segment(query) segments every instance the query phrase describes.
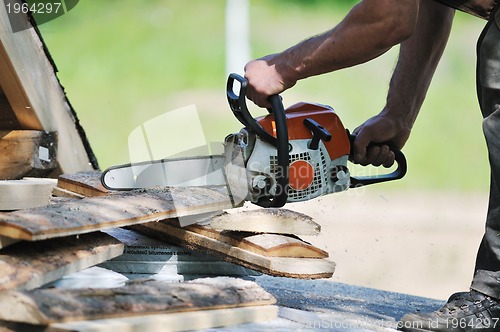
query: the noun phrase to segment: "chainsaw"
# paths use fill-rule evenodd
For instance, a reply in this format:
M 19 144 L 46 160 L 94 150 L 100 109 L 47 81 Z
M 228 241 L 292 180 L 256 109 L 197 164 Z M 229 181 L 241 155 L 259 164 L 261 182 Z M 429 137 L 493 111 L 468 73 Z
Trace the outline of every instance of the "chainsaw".
M 352 143 L 355 138 L 344 127 L 339 117 L 331 107 L 313 103 L 296 103 L 285 110 L 280 95 L 274 95 L 269 98 L 271 106 L 266 116 L 254 118 L 249 111 L 246 102 L 247 80 L 240 75 L 230 74 L 227 82 L 226 93 L 229 105 L 234 115 L 245 127 L 237 133 L 228 135 L 224 141 L 224 153 L 218 155 L 165 159 L 114 166 L 104 171 L 100 180 L 104 187 L 111 190 L 129 190 L 141 188 L 176 186 L 199 186 L 204 187 L 221 186 L 226 187 L 235 207 L 245 201 L 249 201 L 263 207 L 281 207 L 287 203 L 305 201 L 321 196 L 371 184 L 400 179 L 406 174 L 407 165 L 405 157 L 401 151 L 391 148 L 395 155 L 397 169 L 387 174 L 359 177 L 351 176 L 347 165 Z M 239 83 L 239 91 L 235 92 L 235 83 Z

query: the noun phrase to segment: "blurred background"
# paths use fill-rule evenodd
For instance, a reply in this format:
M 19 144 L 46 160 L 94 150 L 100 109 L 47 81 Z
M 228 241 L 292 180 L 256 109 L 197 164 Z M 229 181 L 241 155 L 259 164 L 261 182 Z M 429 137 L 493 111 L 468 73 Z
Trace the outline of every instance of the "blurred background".
M 484 225 L 489 177 L 486 149 L 481 129 L 481 116 L 477 106 L 475 88 L 475 45 L 485 21 L 457 12 L 450 41 L 409 141 L 403 150 L 408 159 L 409 171 L 404 180 L 334 195 L 310 202 L 286 206 L 310 214 L 323 225 L 323 235 L 308 240 L 327 249 L 338 266 L 333 280 L 348 283 L 443 299 L 453 292 L 467 288 L 473 271 L 474 258 Z M 58 76 L 85 130 L 102 169 L 117 164 L 129 162 L 128 135 L 141 124 L 168 111 L 194 104 L 198 111 L 205 136 L 209 142 L 221 142 L 228 133 L 237 132 L 241 126 L 232 116 L 225 97 L 226 67 L 226 1 L 124 0 L 82 0 L 71 12 L 38 27 L 59 70 Z M 390 76 L 399 50 L 395 49 L 367 64 L 302 81 L 282 95 L 286 106 L 302 100 L 331 105 L 340 116 L 345 126 L 352 130 L 383 107 Z M 299 0 L 249 0 L 249 56 L 253 58 L 280 51 L 312 35 L 328 30 L 337 24 L 357 1 Z M 167 139 L 160 144 L 170 145 L 189 138 L 191 128 L 180 128 L 172 123 L 164 128 Z M 264 110 L 254 109 L 254 114 L 265 114 Z

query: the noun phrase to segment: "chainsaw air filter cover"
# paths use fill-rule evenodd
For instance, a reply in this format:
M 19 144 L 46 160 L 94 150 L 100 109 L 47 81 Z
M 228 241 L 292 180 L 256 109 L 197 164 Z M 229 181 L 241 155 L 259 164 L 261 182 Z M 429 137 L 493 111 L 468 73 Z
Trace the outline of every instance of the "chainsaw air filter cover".
M 331 107 L 316 104 L 298 103 L 285 110 L 288 131 L 289 151 L 289 164 L 288 171 L 289 181 L 287 202 L 293 202 L 302 201 L 323 195 L 348 189 L 350 177 L 347 164 L 350 147 L 348 135 L 338 116 Z M 278 196 L 283 188 L 277 185 L 276 176 L 279 167 L 276 147 L 262 140 L 250 128 L 243 128 L 238 134 L 229 135 L 226 139 L 226 156 L 232 155 L 232 160 L 240 160 L 239 166 L 227 164 L 226 171 L 228 182 L 236 188 L 247 187 L 248 191 L 246 199 L 256 203 L 263 198 Z M 265 131 L 276 138 L 276 126 L 273 113 L 256 119 Z M 243 167 L 246 171 L 244 176 L 242 171 Z

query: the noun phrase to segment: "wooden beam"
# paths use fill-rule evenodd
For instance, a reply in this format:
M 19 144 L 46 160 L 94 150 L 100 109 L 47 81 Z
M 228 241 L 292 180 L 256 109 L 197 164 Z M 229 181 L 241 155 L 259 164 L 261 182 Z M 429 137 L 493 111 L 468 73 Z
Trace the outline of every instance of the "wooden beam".
M 19 123 L 23 129 L 41 130 L 58 133 L 58 162 L 62 172 L 71 173 L 86 170 L 92 170 L 97 166 L 85 136 L 56 76 L 54 67 L 48 57 L 46 48 L 36 30 L 25 15 L 16 15 L 11 18 L 20 21 L 15 23 L 26 27 L 23 30 L 13 33 L 5 5 L 0 7 L 0 86 L 8 100 Z
M 116 239 L 106 234 L 98 232 L 92 234 L 88 234 L 78 237 L 70 237 L 37 242 L 21 242 L 10 246 L 0 251 L 0 291 L 11 290 L 27 290 L 36 288 L 69 274 L 103 262 L 122 254 L 124 246 Z
M 50 203 L 50 199 L 52 195 L 52 191 L 56 184 L 57 180 L 45 178 L 26 178 L 21 180 L 0 180 L 0 211 L 10 211 L 14 210 L 25 209 L 42 206 L 46 206 Z
M 228 278 L 215 278 L 213 279 L 200 279 L 183 283 L 175 283 L 156 281 L 133 282 L 123 287 L 107 289 L 60 289 L 56 288 L 48 289 L 39 289 L 28 292 L 13 291 L 0 293 L 0 320 L 41 325 L 64 322 L 145 315 L 172 313 L 191 311 L 256 306 L 269 306 L 276 302 L 275 298 L 254 282 L 240 279 Z
M 193 229 L 184 228 L 177 226 L 172 222 L 157 222 L 140 225 L 135 225 L 130 228 L 148 236 L 177 244 L 185 247 L 189 249 L 212 254 L 226 261 L 234 263 L 269 275 L 295 278 L 306 279 L 329 278 L 333 275 L 336 264 L 326 259 L 311 258 L 267 257 L 257 253 L 240 248 L 199 233 Z
M 87 233 L 99 230 L 161 220 L 167 218 L 176 218 L 222 210 L 232 208 L 232 204 L 227 196 L 216 191 L 205 188 L 165 188 L 161 189 L 137 190 L 125 192 L 116 192 L 108 196 L 86 198 L 79 200 L 71 200 L 53 204 L 49 206 L 17 211 L 6 213 L 0 213 L 0 235 L 18 239 L 23 239 L 32 241 L 64 236 Z
M 216 230 L 225 230 L 249 232 L 260 233 L 270 233 L 300 235 L 319 235 L 321 228 L 310 216 L 297 212 L 280 208 L 268 208 L 266 209 L 261 209 L 231 213 L 222 214 L 210 219 L 210 227 Z
M 57 134 L 42 131 L 30 130 L 14 130 L 12 131 L 0 131 L 0 154 L 2 158 L 0 161 L 0 179 L 5 180 L 16 180 L 27 176 L 38 177 L 44 177 L 57 168 L 56 152 L 57 150 Z

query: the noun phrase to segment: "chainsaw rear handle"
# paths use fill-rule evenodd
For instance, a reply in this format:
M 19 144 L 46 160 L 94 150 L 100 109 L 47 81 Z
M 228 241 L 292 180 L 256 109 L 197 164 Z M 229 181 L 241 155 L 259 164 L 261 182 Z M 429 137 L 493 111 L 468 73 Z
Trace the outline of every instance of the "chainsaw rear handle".
M 289 152 L 288 129 L 284 107 L 280 95 L 273 95 L 268 98 L 272 108 L 267 110 L 274 115 L 276 126 L 276 137 L 267 132 L 249 112 L 246 102 L 246 95 L 248 83 L 247 79 L 235 73 L 231 73 L 228 78 L 226 90 L 227 98 L 231 109 L 235 117 L 245 126 L 253 130 L 260 139 L 274 146 L 277 150 L 277 168 L 275 173 L 277 184 L 277 194 L 272 200 L 269 198 L 264 198 L 255 204 L 265 207 L 281 207 L 285 205 L 288 198 L 289 176 L 288 170 L 289 164 Z M 236 79 L 240 84 L 240 88 L 237 95 L 234 91 L 234 83 Z
M 397 165 L 397 169 L 391 173 L 380 175 L 361 177 L 350 177 L 350 188 L 357 188 L 363 186 L 401 179 L 404 177 L 407 171 L 407 163 L 406 159 L 404 155 L 400 150 L 393 147 L 389 145 L 390 150 L 395 154 L 395 160 Z M 354 142 L 356 135 L 348 134 L 352 146 Z M 371 146 L 372 144 L 368 145 Z

